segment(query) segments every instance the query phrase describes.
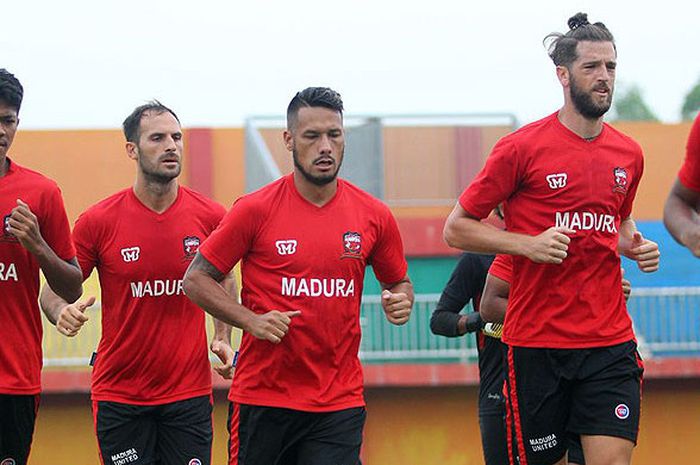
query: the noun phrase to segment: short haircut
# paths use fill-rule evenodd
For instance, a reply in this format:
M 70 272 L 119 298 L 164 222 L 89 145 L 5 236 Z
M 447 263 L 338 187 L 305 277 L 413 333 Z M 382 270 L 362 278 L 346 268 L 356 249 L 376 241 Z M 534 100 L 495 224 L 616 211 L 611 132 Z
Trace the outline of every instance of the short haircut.
M 322 107 L 336 111 L 342 115 L 344 109 L 342 100 L 339 93 L 327 87 L 309 87 L 299 92 L 298 92 L 290 102 L 287 111 L 287 128 L 291 129 L 296 122 L 296 119 L 299 109 L 303 107 Z
M 603 23 L 599 22 L 591 24 L 588 20 L 586 13 L 577 13 L 568 20 L 569 31 L 565 34 L 559 33 L 551 33 L 545 37 L 544 43 L 550 57 L 556 66 L 563 66 L 567 67 L 578 58 L 576 50 L 578 43 L 582 41 L 601 42 L 611 42 L 615 47 L 614 38 L 612 34 Z
M 154 112 L 156 115 L 168 112 L 180 123 L 180 121 L 174 111 L 167 107 L 157 100 L 153 100 L 136 108 L 123 122 L 123 131 L 127 141 L 134 143 L 138 143 L 140 136 L 140 122 L 144 115 L 144 114 Z
M 17 78 L 11 73 L 4 68 L 0 68 L 0 102 L 14 109 L 19 113 L 23 98 L 23 87 Z

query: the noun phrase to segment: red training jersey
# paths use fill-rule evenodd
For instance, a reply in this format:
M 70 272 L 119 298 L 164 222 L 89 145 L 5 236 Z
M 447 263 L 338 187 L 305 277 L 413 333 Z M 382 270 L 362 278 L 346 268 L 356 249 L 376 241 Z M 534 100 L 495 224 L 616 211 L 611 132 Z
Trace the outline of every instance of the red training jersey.
M 17 206 L 17 199 L 24 201 L 37 218 L 42 237 L 59 258 L 67 261 L 75 258 L 75 250 L 70 238 L 70 228 L 60 190 L 56 183 L 40 174 L 16 164 L 8 159 L 9 168 L 5 176 L 0 177 L 0 214 L 3 220 L 0 236 L 0 326 L 2 330 L 0 341 L 0 394 L 23 395 L 37 394 L 41 391 L 42 343 L 43 330 L 38 302 L 40 266 L 34 256 L 24 248 L 14 236 L 9 233 L 8 222 L 12 209 Z
M 214 230 L 226 212 L 222 206 L 187 188 L 180 186 L 175 203 L 160 215 L 146 207 L 135 195 L 131 188 L 123 190 L 88 209 L 77 220 L 73 234 L 79 260 L 85 278 L 97 267 L 102 295 L 102 332 L 92 377 L 92 400 L 97 401 L 110 401 L 141 405 L 164 404 L 211 393 L 211 375 L 205 330 L 205 317 L 203 311 L 189 300 L 183 292 L 182 279 L 201 242 Z
M 512 256 L 505 254 L 498 254 L 495 258 L 490 267 L 488 271 L 488 274 L 492 275 L 510 284 L 512 280 Z
M 694 122 L 687 142 L 686 151 L 686 156 L 682 167 L 678 175 L 678 177 L 682 184 L 689 189 L 700 192 L 700 112 Z
M 514 346 L 556 348 L 602 347 L 624 342 L 634 338 L 621 287 L 620 257 L 617 251 L 620 222 L 630 216 L 633 202 L 643 170 L 642 149 L 633 140 L 606 124 L 598 137 L 588 142 L 562 125 L 555 113 L 502 138 L 495 146 L 483 169 L 460 197 L 459 202 L 467 213 L 477 218 L 483 218 L 500 202 L 505 201 L 506 227 L 510 232 L 536 235 L 553 226 L 567 227 L 577 231 L 571 237 L 567 257 L 561 265 L 537 264 L 522 256 L 513 256 L 513 270 L 507 320 L 504 328 L 503 341 Z
M 305 200 L 295 188 L 292 174 L 237 200 L 218 228 L 200 249 L 201 254 L 224 274 L 242 259 L 242 304 L 259 315 L 272 310 L 285 311 L 300 310 L 301 314 L 293 318 L 288 334 L 276 345 L 244 332 L 236 371 L 229 397 L 234 402 L 309 411 L 333 411 L 364 405 L 362 371 L 358 356 L 361 335 L 359 317 L 365 267 L 371 263 L 378 281 L 386 283 L 398 282 L 406 276 L 407 266 L 397 225 L 388 208 L 379 201 L 348 182 L 339 179 L 335 197 L 324 206 L 318 207 Z

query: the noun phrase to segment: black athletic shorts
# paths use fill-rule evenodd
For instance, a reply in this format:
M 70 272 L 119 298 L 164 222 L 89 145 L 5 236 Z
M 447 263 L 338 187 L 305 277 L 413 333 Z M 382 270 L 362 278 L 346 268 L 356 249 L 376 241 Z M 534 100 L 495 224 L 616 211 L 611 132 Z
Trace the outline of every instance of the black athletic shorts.
M 571 434 L 584 435 L 602 435 L 624 438 L 636 443 L 639 425 L 643 366 L 634 340 L 613 346 L 585 349 L 540 349 L 508 346 L 507 351 L 507 423 L 509 438 L 515 440 L 521 464 L 534 465 L 548 465 L 561 459 L 568 447 L 568 441 L 561 440 Z
M 211 465 L 212 429 L 212 396 L 202 396 L 160 405 L 146 406 L 103 401 L 93 401 L 93 413 L 101 461 L 105 465 L 143 465 L 147 464 L 170 465 Z
M 0 464 L 25 465 L 28 461 L 39 403 L 40 395 L 24 395 L 0 394 Z
M 229 465 L 357 465 L 361 464 L 359 456 L 366 413 L 365 407 L 360 407 L 331 412 L 308 412 L 289 409 L 231 403 L 229 409 Z

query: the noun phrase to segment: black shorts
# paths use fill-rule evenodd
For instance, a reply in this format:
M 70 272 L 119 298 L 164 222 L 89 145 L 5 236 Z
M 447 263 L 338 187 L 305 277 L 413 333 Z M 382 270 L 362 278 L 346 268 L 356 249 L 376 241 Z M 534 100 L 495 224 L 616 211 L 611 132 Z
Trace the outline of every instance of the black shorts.
M 360 407 L 331 412 L 307 412 L 289 409 L 231 403 L 229 409 L 229 465 L 357 465 L 361 464 L 359 456 L 366 413 L 365 407 Z
M 38 394 L 29 395 L 0 394 L 0 463 L 10 463 L 18 465 L 26 465 L 29 456 L 40 397 Z
M 638 434 L 643 366 L 633 341 L 613 346 L 585 349 L 540 349 L 509 346 L 507 350 L 507 422 L 509 438 L 515 440 L 520 462 L 532 465 L 548 465 L 561 459 L 568 447 L 568 441 L 562 439 L 572 434 L 581 435 L 602 435 L 624 438 L 636 443 Z
M 202 396 L 160 405 L 146 406 L 104 401 L 93 401 L 93 413 L 101 461 L 103 465 L 142 465 L 155 463 L 166 465 L 211 465 L 212 429 L 212 396 Z

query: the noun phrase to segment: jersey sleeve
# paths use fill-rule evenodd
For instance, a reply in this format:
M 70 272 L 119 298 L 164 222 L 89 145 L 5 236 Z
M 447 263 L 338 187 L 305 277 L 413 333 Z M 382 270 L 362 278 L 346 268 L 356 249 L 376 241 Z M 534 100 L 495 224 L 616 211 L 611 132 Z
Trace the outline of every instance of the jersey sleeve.
M 42 209 L 43 214 L 39 225 L 42 236 L 51 249 L 55 252 L 58 257 L 66 261 L 73 259 L 76 255 L 76 251 L 72 241 L 70 227 L 60 189 L 57 185 L 47 193 L 45 200 L 46 203 Z
M 635 168 L 635 174 L 633 177 L 629 187 L 624 201 L 620 209 L 620 219 L 623 220 L 630 217 L 632 210 L 634 201 L 639 184 L 643 175 L 644 165 L 643 157 L 641 153 L 641 147 L 639 147 L 639 154 Z
M 491 265 L 488 272 L 489 274 L 498 278 L 510 284 L 512 281 L 512 271 L 513 265 L 512 260 L 512 256 L 503 254 L 498 254 L 495 259 Z
M 687 188 L 700 193 L 700 112 L 693 123 L 686 147 L 686 154 L 684 162 L 678 175 L 680 182 Z
M 459 202 L 463 209 L 472 216 L 479 219 L 483 219 L 501 202 L 507 199 L 516 189 L 519 182 L 519 162 L 516 147 L 511 138 L 507 137 L 500 140 L 495 146 L 481 171 L 459 197 Z
M 255 203 L 245 197 L 237 200 L 223 218 L 218 226 L 200 247 L 199 251 L 203 257 L 219 270 L 223 274 L 228 274 L 235 265 L 247 252 L 252 247 L 257 227 L 257 219 L 263 216 Z
M 83 213 L 77 220 L 74 226 L 72 238 L 76 248 L 77 258 L 83 274 L 83 279 L 87 279 L 98 262 L 98 247 L 91 219 L 88 213 Z
M 384 207 L 382 211 L 381 224 L 378 237 L 370 258 L 370 262 L 376 277 L 382 283 L 395 283 L 401 280 L 406 276 L 408 267 L 404 254 L 402 239 L 395 219 L 387 207 Z

